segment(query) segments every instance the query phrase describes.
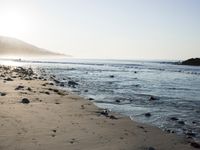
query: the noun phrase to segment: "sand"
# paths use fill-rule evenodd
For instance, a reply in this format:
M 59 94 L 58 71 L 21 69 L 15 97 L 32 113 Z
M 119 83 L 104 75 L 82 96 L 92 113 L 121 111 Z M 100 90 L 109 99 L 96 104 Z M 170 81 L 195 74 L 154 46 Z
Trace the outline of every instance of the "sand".
M 73 94 L 67 91 L 64 91 L 51 84 L 51 81 L 45 81 L 37 79 L 37 75 L 31 75 L 31 80 L 27 80 L 27 75 L 23 78 L 23 74 L 5 67 L 1 67 L 0 70 L 0 95 L 0 150 L 80 150 L 158 150 L 190 150 L 195 149 L 184 139 L 174 134 L 165 132 L 155 127 L 135 122 L 126 117 L 110 113 L 106 116 L 102 109 L 98 108 L 92 103 L 90 101 Z M 26 104 L 20 102 L 23 98 L 26 98 L 31 102 Z

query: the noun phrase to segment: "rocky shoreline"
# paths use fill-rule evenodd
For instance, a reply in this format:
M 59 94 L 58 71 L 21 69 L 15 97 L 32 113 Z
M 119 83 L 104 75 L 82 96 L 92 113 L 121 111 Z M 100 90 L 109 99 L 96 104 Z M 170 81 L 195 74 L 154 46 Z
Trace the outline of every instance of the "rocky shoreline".
M 183 139 L 172 133 L 164 132 L 157 128 L 135 122 L 126 117 L 118 115 L 103 109 L 100 109 L 95 106 L 89 101 L 68 92 L 60 89 L 55 86 L 56 84 L 62 86 L 62 82 L 58 81 L 53 75 L 50 79 L 46 76 L 41 76 L 37 74 L 30 68 L 26 68 L 18 67 L 14 68 L 6 66 L 0 66 L 0 84 L 1 88 L 0 95 L 1 104 L 0 107 L 0 117 L 1 125 L 0 130 L 3 136 L 0 137 L 0 148 L 8 150 L 11 149 L 56 149 L 54 148 L 63 149 L 136 149 L 147 150 L 172 149 L 176 150 L 181 149 L 186 150 L 200 148 L 200 145 L 191 139 Z M 68 86 L 74 87 L 79 83 L 69 80 L 68 82 Z

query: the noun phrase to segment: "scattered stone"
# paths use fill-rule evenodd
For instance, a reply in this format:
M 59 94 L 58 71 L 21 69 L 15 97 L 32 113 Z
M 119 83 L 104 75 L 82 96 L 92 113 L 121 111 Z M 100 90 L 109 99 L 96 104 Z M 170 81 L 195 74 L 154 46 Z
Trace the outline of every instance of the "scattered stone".
M 2 92 L 0 92 L 0 96 L 6 96 L 6 93 Z
M 14 89 L 16 90 L 21 90 L 25 87 L 20 85 L 19 86 Z
M 115 100 L 115 102 L 120 103 L 120 100 Z
M 32 91 L 32 90 L 29 86 L 27 89 L 28 91 Z
M 45 94 L 49 95 L 51 94 L 47 91 L 46 90 Z
M 171 117 L 170 120 L 175 121 L 180 120 L 176 117 Z
M 60 85 L 62 87 L 66 86 L 65 85 L 64 82 L 61 82 Z
M 25 104 L 29 104 L 30 102 L 27 98 L 23 98 L 21 101 L 21 103 Z
M 119 119 L 113 115 L 112 116 L 111 114 L 110 119 L 116 119 L 114 120 Z
M 114 78 L 115 76 L 114 75 L 110 75 L 110 78 Z
M 58 131 L 55 129 L 51 131 L 55 132 L 53 133 L 56 133 Z
M 148 147 L 147 150 L 157 150 L 153 147 Z
M 195 137 L 197 135 L 195 133 L 191 132 L 187 132 L 186 135 L 188 136 Z
M 8 78 L 3 79 L 6 81 L 13 81 L 13 79 L 12 79 L 8 77 Z
M 185 122 L 183 121 L 178 121 L 178 124 L 185 125 Z
M 106 109 L 102 111 L 101 110 L 100 114 L 105 116 L 108 117 L 109 115 L 109 113 L 107 109 Z
M 154 101 L 159 99 L 153 96 L 150 96 L 149 101 Z
M 145 117 L 151 117 L 151 113 L 145 113 Z
M 200 144 L 195 142 L 191 142 L 190 144 L 192 147 L 200 149 Z
M 53 91 L 57 93 L 58 92 L 60 91 L 57 89 L 53 89 Z
M 72 81 L 68 81 L 68 86 L 71 87 L 75 88 L 77 84 L 78 85 L 79 84 L 75 82 L 71 80 Z

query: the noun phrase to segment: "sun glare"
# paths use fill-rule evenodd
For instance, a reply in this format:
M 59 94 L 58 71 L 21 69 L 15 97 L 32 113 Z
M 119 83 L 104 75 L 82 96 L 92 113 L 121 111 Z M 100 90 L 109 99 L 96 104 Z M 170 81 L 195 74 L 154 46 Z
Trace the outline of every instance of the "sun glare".
M 29 25 L 28 18 L 27 18 L 25 13 L 21 12 L 20 10 L 10 9 L 8 10 L 4 10 L 2 13 L 2 10 L 0 15 L 1 23 L 1 29 L 3 33 L 0 34 L 5 35 L 13 37 L 18 36 L 18 35 L 26 33 L 28 31 Z

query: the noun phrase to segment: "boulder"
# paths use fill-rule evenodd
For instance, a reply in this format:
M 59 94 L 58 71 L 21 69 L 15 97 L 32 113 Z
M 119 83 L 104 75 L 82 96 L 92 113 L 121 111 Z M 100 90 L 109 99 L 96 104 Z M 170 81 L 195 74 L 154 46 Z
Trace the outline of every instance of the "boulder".
M 186 60 L 182 62 L 181 61 L 181 65 L 187 65 L 196 66 L 200 66 L 200 58 L 192 58 L 187 60 Z

